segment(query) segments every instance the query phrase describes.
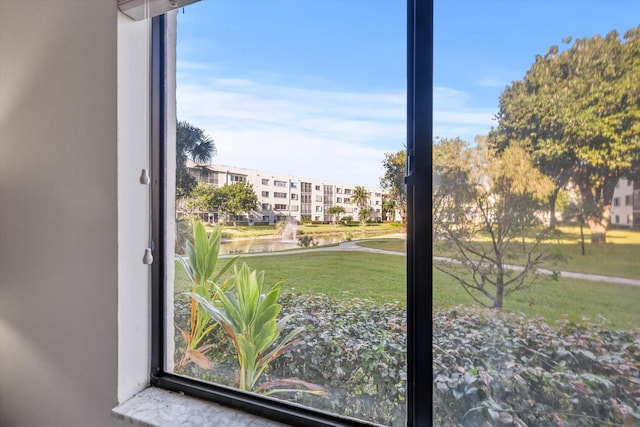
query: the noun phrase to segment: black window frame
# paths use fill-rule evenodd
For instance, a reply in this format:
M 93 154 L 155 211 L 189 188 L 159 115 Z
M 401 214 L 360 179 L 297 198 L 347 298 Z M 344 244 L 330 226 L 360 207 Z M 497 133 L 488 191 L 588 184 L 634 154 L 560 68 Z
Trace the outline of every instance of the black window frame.
M 427 426 L 432 424 L 432 325 L 424 314 L 426 307 L 432 308 L 431 279 L 432 231 L 430 226 L 431 206 L 431 172 L 433 49 L 433 0 L 407 0 L 407 171 L 405 181 L 407 188 L 407 331 L 407 426 Z M 151 58 L 151 112 L 152 198 L 152 227 L 154 262 L 151 267 L 152 281 L 151 304 L 151 385 L 209 400 L 276 421 L 298 426 L 363 426 L 369 423 L 266 397 L 250 394 L 232 388 L 175 375 L 164 370 L 165 333 L 164 324 L 166 310 L 165 279 L 165 249 L 173 247 L 173 243 L 167 242 L 164 231 L 167 215 L 165 208 L 167 163 L 166 152 L 167 130 L 166 103 L 166 78 L 167 18 L 161 15 L 152 19 Z

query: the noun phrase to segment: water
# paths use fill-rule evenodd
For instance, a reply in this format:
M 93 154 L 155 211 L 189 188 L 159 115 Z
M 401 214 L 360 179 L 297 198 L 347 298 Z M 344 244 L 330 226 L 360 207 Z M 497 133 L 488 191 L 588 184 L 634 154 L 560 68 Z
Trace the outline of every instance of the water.
M 281 237 L 275 238 L 267 238 L 239 240 L 231 240 L 221 242 L 220 254 L 256 253 L 288 250 L 302 247 L 297 240 L 285 240 Z M 313 237 L 313 241 L 319 245 L 323 245 L 339 243 L 345 241 L 344 235 L 335 235 L 331 236 Z

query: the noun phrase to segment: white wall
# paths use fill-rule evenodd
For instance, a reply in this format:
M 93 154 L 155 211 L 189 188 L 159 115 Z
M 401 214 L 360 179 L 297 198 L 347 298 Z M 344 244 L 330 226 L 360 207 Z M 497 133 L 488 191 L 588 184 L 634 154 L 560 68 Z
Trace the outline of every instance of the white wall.
M 125 281 L 124 270 L 119 271 L 118 257 L 117 64 L 117 17 L 116 0 L 0 0 L 0 426 L 22 427 L 57 426 L 64 427 L 87 426 L 95 427 L 125 425 L 111 416 L 111 410 L 117 403 L 118 342 L 118 280 Z M 137 263 L 143 254 L 138 250 L 133 250 Z M 138 286 L 134 279 L 127 285 Z

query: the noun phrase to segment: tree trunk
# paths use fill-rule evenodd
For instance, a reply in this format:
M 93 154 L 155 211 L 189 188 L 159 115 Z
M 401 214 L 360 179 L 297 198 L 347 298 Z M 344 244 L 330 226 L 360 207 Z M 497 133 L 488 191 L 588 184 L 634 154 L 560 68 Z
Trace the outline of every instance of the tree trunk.
M 497 271 L 496 284 L 496 295 L 494 300 L 493 309 L 500 311 L 502 311 L 503 307 L 504 289 L 504 271 L 499 267 Z
M 550 217 L 549 222 L 549 227 L 552 231 L 555 229 L 557 224 L 556 213 L 555 204 L 556 206 L 557 197 L 561 187 L 556 187 L 552 193 L 549 197 L 549 213 Z
M 592 217 L 587 219 L 591 233 L 591 243 L 597 245 L 606 244 L 606 240 L 607 224 L 608 220 L 603 218 L 596 218 Z

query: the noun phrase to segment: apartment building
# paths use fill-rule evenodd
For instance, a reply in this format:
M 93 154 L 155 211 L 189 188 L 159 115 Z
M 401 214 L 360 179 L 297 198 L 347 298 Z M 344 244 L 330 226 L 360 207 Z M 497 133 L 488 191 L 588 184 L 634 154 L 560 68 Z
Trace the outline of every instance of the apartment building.
M 327 212 L 334 206 L 342 206 L 346 212 L 340 216 L 351 216 L 357 221 L 360 209 L 370 209 L 370 220 L 383 221 L 382 207 L 383 201 L 382 189 L 366 188 L 369 196 L 368 205 L 359 207 L 353 200 L 353 194 L 357 185 L 331 182 L 321 180 L 216 164 L 200 165 L 190 162 L 186 165 L 190 173 L 199 181 L 219 186 L 236 182 L 246 182 L 251 183 L 258 198 L 259 209 L 236 217 L 235 221 L 246 221 L 250 224 L 273 224 L 291 218 L 299 222 L 304 219 L 322 222 L 331 222 L 335 218 Z M 211 222 L 229 220 L 216 212 L 207 212 L 208 218 Z
M 617 226 L 635 228 L 640 228 L 640 180 L 634 180 L 625 178 L 621 178 L 616 185 L 612 202 L 610 214 L 610 224 Z

